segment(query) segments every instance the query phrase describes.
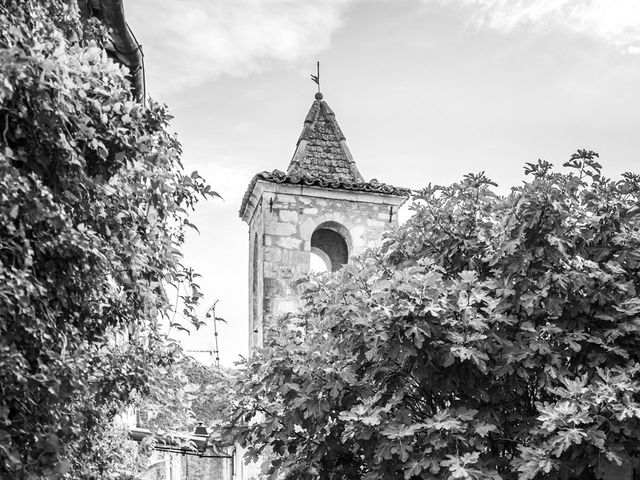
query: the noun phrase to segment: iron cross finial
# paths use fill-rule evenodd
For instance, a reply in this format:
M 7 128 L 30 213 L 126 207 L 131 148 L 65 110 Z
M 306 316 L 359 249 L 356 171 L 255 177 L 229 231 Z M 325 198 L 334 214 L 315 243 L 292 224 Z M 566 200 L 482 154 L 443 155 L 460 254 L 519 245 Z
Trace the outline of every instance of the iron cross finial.
M 317 65 L 317 74 L 315 75 L 311 74 L 311 78 L 313 82 L 315 82 L 318 86 L 318 92 L 320 92 L 320 64 L 318 60 Z

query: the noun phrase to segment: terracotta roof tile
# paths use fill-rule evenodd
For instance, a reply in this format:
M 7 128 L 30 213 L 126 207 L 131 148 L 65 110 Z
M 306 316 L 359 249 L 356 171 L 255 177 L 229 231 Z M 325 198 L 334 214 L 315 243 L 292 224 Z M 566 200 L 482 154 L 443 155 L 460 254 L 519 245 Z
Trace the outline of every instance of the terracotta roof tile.
M 287 174 L 319 176 L 329 181 L 364 182 L 346 145 L 345 138 L 335 118 L 335 114 L 323 99 L 322 94 L 318 93 L 305 119 L 303 129 L 296 145 L 296 149 L 288 169 Z

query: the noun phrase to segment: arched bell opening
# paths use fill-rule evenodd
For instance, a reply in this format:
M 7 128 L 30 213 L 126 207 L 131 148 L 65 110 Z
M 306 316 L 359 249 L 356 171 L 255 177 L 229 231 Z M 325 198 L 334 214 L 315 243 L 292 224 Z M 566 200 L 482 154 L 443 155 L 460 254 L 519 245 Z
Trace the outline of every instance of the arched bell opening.
M 349 252 L 350 236 L 348 230 L 343 226 L 335 222 L 325 222 L 316 228 L 311 237 L 311 271 L 322 271 L 335 272 L 348 262 L 349 258 Z
M 252 311 L 251 320 L 251 330 L 254 335 L 258 335 L 259 309 L 259 262 L 258 257 L 259 253 L 258 248 L 258 235 L 255 233 L 253 244 L 251 264 L 251 286 L 252 290 L 251 295 L 251 307 Z

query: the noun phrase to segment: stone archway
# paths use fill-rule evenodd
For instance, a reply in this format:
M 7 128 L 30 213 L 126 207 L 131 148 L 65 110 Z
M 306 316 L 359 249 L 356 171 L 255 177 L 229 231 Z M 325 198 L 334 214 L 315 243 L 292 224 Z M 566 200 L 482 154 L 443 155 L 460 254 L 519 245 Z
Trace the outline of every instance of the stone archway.
M 351 237 L 347 228 L 337 222 L 331 221 L 327 221 L 318 225 L 312 234 L 310 243 L 311 253 L 316 255 L 325 263 L 327 271 L 334 272 L 338 270 L 349 261 L 350 255 Z

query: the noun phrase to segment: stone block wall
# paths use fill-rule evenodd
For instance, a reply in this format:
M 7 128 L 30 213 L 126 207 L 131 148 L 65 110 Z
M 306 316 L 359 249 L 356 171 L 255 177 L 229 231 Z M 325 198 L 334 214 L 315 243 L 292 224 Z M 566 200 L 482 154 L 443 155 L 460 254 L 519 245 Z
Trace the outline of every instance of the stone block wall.
M 252 196 L 254 201 L 246 219 L 249 223 L 250 249 L 249 295 L 250 299 L 250 348 L 262 345 L 270 321 L 277 317 L 298 310 L 300 292 L 294 283 L 310 271 L 311 235 L 320 226 L 327 225 L 342 235 L 347 244 L 350 258 L 377 244 L 386 229 L 397 225 L 397 210 L 407 198 L 403 196 L 329 189 L 259 181 L 256 185 Z

